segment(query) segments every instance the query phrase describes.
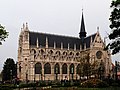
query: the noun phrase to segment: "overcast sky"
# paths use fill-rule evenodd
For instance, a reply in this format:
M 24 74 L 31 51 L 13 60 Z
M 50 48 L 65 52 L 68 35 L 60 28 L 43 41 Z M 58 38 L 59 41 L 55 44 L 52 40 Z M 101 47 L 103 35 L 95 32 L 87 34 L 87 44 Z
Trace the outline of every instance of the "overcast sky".
M 87 37 L 89 35 L 97 32 L 97 27 L 99 26 L 100 29 L 99 30 L 100 33 L 102 38 L 106 37 L 108 35 L 106 34 L 110 32 L 109 23 L 110 25 L 109 18 L 111 9 L 110 8 L 110 4 L 112 0 L 0 0 L 0 23 L 6 28 L 9 33 L 9 35 L 8 39 L 5 40 L 7 41 L 2 43 L 4 44 L 0 46 L 0 70 L 2 70 L 3 64 L 6 60 L 8 58 L 13 58 L 16 62 L 17 60 L 18 38 L 19 34 L 20 34 L 21 28 L 23 23 L 28 22 L 29 28 L 29 30 L 33 31 L 49 33 L 63 35 L 78 37 L 79 35 L 80 26 L 82 9 L 83 8 L 85 23 L 87 33 Z M 120 54 L 119 56 L 118 54 L 113 57 L 113 61 L 116 60 L 120 59 Z M 114 58 L 117 57 L 117 59 Z

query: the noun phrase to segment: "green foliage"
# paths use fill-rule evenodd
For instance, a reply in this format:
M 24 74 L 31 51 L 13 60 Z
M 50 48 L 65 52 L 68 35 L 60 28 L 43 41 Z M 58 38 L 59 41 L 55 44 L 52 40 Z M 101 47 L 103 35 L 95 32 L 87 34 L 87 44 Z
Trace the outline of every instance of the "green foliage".
M 111 7 L 113 10 L 111 13 L 109 20 L 111 21 L 110 27 L 112 30 L 112 31 L 109 36 L 109 39 L 113 41 L 107 45 L 106 49 L 108 49 L 108 48 L 112 50 L 112 54 L 115 54 L 119 52 L 120 50 L 120 0 L 114 0 L 113 2 L 112 0 Z
M 1 26 L 1 23 L 0 26 L 0 45 L 1 45 L 3 40 L 4 42 L 6 37 L 7 38 L 8 37 L 8 33 L 5 29 L 5 27 Z
M 17 75 L 17 66 L 14 61 L 13 59 L 9 58 L 5 61 L 7 62 L 4 62 L 4 65 L 2 73 L 2 80 L 5 81 L 9 81 L 16 77 Z
M 87 80 L 82 83 L 81 82 L 81 87 L 94 88 L 92 87 L 97 88 L 102 88 L 110 86 L 105 82 L 98 79 L 90 79 L 92 80 Z
M 36 87 L 36 83 L 29 83 L 27 84 L 20 84 L 19 87 L 20 88 L 32 87 Z
M 12 84 L 6 84 L 4 85 L 0 85 L 0 90 L 13 90 L 13 88 L 17 88 Z

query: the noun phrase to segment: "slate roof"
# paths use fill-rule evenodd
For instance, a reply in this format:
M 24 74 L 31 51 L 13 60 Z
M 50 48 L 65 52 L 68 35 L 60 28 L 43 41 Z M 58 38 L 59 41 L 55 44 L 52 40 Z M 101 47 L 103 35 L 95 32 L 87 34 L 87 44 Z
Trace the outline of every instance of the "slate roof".
M 91 36 L 92 36 L 92 42 L 94 40 L 96 33 L 92 35 L 87 37 L 84 38 L 84 43 L 82 43 L 81 39 L 76 37 L 72 37 L 59 35 L 51 34 L 43 33 L 33 32 L 29 32 L 29 42 L 30 46 L 36 46 L 37 39 L 38 37 L 39 46 L 41 47 L 45 47 L 46 45 L 46 36 L 48 40 L 48 47 L 54 47 L 54 41 L 56 44 L 56 48 L 61 48 L 61 41 L 63 44 L 63 48 L 66 48 L 67 50 L 68 46 L 68 42 L 69 44 L 69 49 L 74 49 L 74 44 L 76 44 L 76 49 L 79 50 L 80 50 L 80 44 L 83 45 L 84 45 L 85 42 L 86 44 L 86 48 L 89 48 L 90 46 Z M 82 48 L 84 48 L 83 46 Z

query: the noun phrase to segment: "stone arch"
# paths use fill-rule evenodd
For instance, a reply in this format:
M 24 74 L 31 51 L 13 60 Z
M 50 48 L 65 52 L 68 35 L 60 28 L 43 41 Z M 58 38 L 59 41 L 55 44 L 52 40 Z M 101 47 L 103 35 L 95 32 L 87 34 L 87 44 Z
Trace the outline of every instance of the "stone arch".
M 80 68 L 81 68 L 79 63 L 76 68 L 76 74 L 80 74 Z
M 64 51 L 63 54 L 63 56 L 67 56 L 67 52 Z
M 42 72 L 42 67 L 41 63 L 37 62 L 35 65 L 35 74 L 41 74 Z
M 33 48 L 30 52 L 33 57 L 34 55 L 34 59 L 36 56 L 36 50 L 34 49 Z
M 53 50 L 51 50 L 47 53 L 49 53 L 49 55 L 53 55 L 54 54 Z
M 46 63 L 44 66 L 44 74 L 51 74 L 51 67 L 50 63 Z
M 41 56 L 42 55 L 46 52 L 42 49 L 40 51 Z
M 79 56 L 80 53 L 78 52 L 77 51 L 76 56 Z
M 65 62 L 62 66 L 62 74 L 67 74 L 67 64 Z
M 72 52 L 69 53 L 70 57 L 71 56 L 75 54 Z
M 31 49 L 30 51 L 32 54 L 36 53 L 36 50 L 35 49 Z
M 56 55 L 60 55 L 61 54 L 60 51 L 56 51 L 55 53 Z
M 69 68 L 70 74 L 74 74 L 74 64 L 72 63 Z
M 54 67 L 54 74 L 60 74 L 60 67 L 58 63 L 56 63 Z

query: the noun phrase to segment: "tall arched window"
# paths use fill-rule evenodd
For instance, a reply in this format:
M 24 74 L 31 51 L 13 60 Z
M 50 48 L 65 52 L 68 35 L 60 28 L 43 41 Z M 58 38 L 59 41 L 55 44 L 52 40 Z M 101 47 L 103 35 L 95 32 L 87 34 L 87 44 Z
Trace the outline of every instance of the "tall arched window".
M 81 70 L 80 65 L 79 63 L 76 68 L 76 73 L 79 74 L 80 74 L 80 68 Z
M 62 74 L 67 74 L 67 64 L 65 62 L 62 66 Z
M 35 74 L 41 74 L 42 72 L 42 67 L 41 62 L 40 64 L 39 62 L 35 64 Z
M 54 67 L 54 74 L 60 74 L 60 68 L 58 63 L 56 63 Z
M 51 65 L 48 63 L 47 62 L 44 66 L 44 74 L 51 74 Z
M 70 74 L 74 74 L 74 64 L 73 63 L 71 64 L 69 70 L 70 68 Z

